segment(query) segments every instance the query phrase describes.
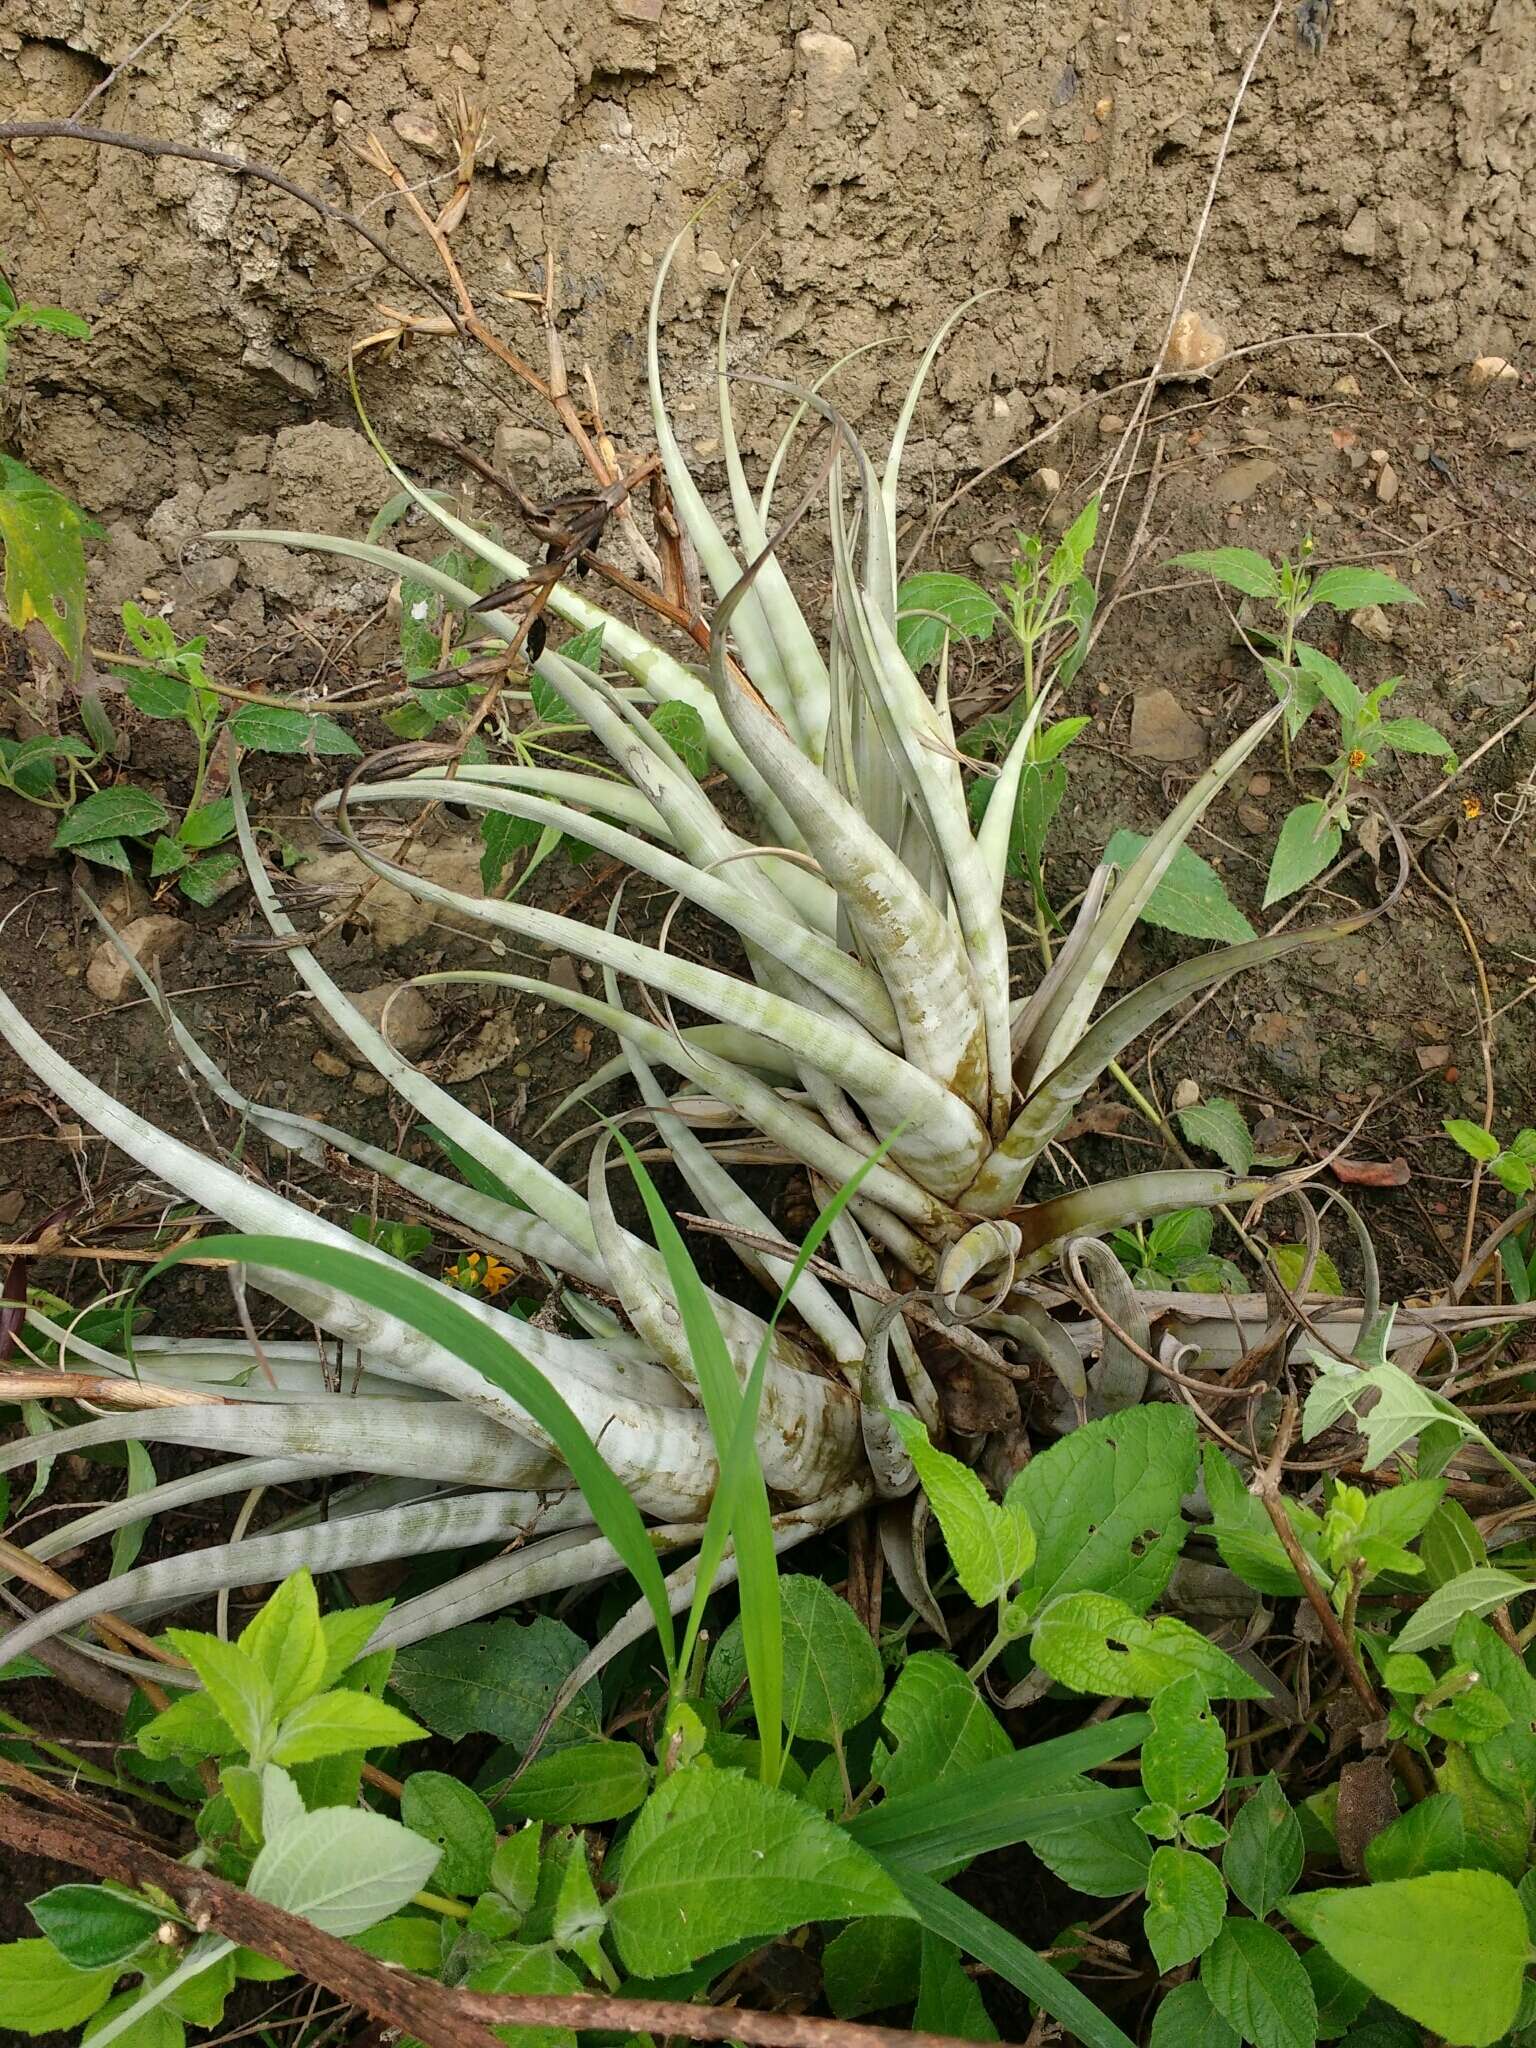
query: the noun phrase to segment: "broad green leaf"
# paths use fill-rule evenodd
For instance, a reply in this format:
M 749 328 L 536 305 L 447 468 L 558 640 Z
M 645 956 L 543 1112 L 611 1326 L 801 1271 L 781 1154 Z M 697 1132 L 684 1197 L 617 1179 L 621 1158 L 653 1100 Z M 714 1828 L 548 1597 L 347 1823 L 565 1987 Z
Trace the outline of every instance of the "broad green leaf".
M 241 866 L 240 855 L 233 849 L 225 849 L 207 855 L 179 873 L 177 886 L 189 899 L 206 907 L 216 900 L 226 879 Z
M 30 1901 L 28 1911 L 68 1964 L 76 1970 L 88 1971 L 121 1965 L 153 1939 L 165 1915 L 151 1903 L 101 1885 L 74 1883 L 61 1885 Z
M 1351 611 L 1366 606 L 1398 603 L 1415 604 L 1422 602 L 1413 591 L 1385 572 L 1369 568 L 1337 567 L 1327 570 L 1318 576 L 1308 592 L 1308 608 L 1321 604 L 1328 604 L 1341 611 Z
M 921 1933 L 919 1990 L 912 2023 L 914 2029 L 978 2043 L 996 2041 L 999 2035 L 985 2008 L 978 1985 L 963 1968 L 958 1950 L 948 1941 L 924 1928 Z
M 1457 1798 L 1461 1804 L 1466 1843 L 1464 1864 L 1501 1875 L 1512 1883 L 1519 1882 L 1529 1859 L 1532 1815 L 1529 1805 L 1489 1784 L 1480 1774 L 1469 1751 L 1459 1744 L 1449 1743 L 1435 1773 L 1436 1788 Z
M 424 1975 L 435 1976 L 442 1965 L 442 1921 L 434 1916 L 402 1914 L 385 1919 L 351 1937 L 352 1944 L 364 1953 L 375 1958 Z
M 1287 1243 L 1270 1246 L 1270 1261 L 1282 1283 L 1294 1293 L 1307 1267 L 1308 1249 L 1302 1244 Z M 1309 1292 L 1335 1297 L 1342 1296 L 1344 1290 L 1336 1265 L 1328 1254 L 1319 1251 L 1313 1264 L 1309 1286 Z
M 1372 1838 L 1365 1848 L 1365 1868 L 1373 1882 L 1384 1883 L 1462 1867 L 1466 1853 L 1466 1832 L 1461 1801 L 1453 1793 L 1434 1793 L 1407 1809 L 1401 1816 Z
M 730 1771 L 689 1765 L 659 1786 L 636 1815 L 620 1853 L 617 1885 L 608 1912 L 621 1959 L 634 1974 L 655 1975 L 677 1970 L 733 1940 L 774 1935 L 815 1920 L 845 1920 L 871 1915 L 906 1917 L 909 1911 L 896 1884 L 865 1849 L 793 1796 Z
M 232 799 L 223 797 L 187 813 L 176 833 L 177 840 L 183 845 L 194 850 L 203 850 L 217 845 L 229 838 L 235 829 Z
M 125 2027 L 121 2027 L 112 2037 L 118 2048 L 184 2048 L 186 2035 L 183 2021 L 168 2002 L 142 2011 Z M 141 2002 L 141 1987 L 115 1996 L 88 2021 L 81 2035 L 82 2048 L 99 2039 L 103 2032 L 130 2009 Z
M 245 1748 L 207 1691 L 187 1692 L 140 1727 L 135 1738 L 139 1750 L 149 1759 L 183 1757 L 195 1760 L 230 1757 Z
M 874 1642 L 848 1606 L 823 1580 L 788 1574 L 780 1580 L 783 1639 L 783 1725 L 793 1736 L 831 1744 L 874 1712 L 884 1690 L 882 1665 Z M 739 1618 L 724 1630 L 711 1659 L 706 1683 L 710 1697 L 722 1702 L 735 1696 L 748 1675 Z
M 559 652 L 563 658 L 595 673 L 600 672 L 605 626 L 600 624 L 575 634 L 560 647 Z
M 108 789 L 99 790 L 74 806 L 61 821 L 54 839 L 54 848 L 63 849 L 118 837 L 144 837 L 164 829 L 170 821 L 165 805 L 149 792 L 124 783 Z
M 1221 1794 L 1228 1776 L 1228 1761 L 1223 1729 L 1213 1714 L 1198 1675 L 1188 1674 L 1162 1687 L 1152 1698 L 1149 1709 L 1153 1726 L 1141 1749 L 1141 1778 L 1149 1800 L 1168 1805 L 1181 1815 L 1209 1805 Z
M 543 1822 L 584 1825 L 621 1818 L 640 1805 L 650 1788 L 651 1773 L 643 1751 L 634 1742 L 602 1740 L 574 1745 L 537 1758 L 517 1779 L 503 1789 L 496 1801 L 496 1816 L 526 1817 Z
M 0 1944 L 0 2011 L 5 2025 L 25 2035 L 50 2033 L 80 2024 L 107 2002 L 118 1974 L 116 1966 L 90 1971 L 79 1971 L 66 1962 L 51 1941 L 39 1938 Z
M 500 1996 L 567 1996 L 585 1989 L 581 1981 L 560 1958 L 553 1944 L 525 1946 L 500 1945 L 494 1955 L 471 1971 L 463 1982 L 466 1990 Z M 572 2030 L 553 2027 L 508 2025 L 492 2027 L 489 2031 L 512 2048 L 575 2048 L 576 2035 Z
M 1196 1813 L 1186 1816 L 1182 1824 L 1182 1833 L 1185 1843 L 1192 1848 L 1205 1849 L 1221 1847 L 1229 1839 L 1227 1828 L 1212 1815 L 1205 1813 Z
M 1214 2010 L 1203 1984 L 1195 1980 L 1188 1980 L 1165 1993 L 1157 2006 L 1149 2039 L 1149 2048 L 1241 2048 L 1240 2035 Z
M 1001 614 L 995 599 L 969 578 L 946 572 L 925 572 L 904 580 L 897 593 L 899 646 L 911 669 L 919 671 L 937 658 L 949 633 L 983 641 L 989 638 Z
M 1482 1126 L 1465 1119 L 1447 1117 L 1443 1122 L 1443 1129 L 1461 1149 L 1476 1161 L 1487 1163 L 1497 1157 L 1502 1149 L 1497 1138 Z
M 1200 1678 L 1210 1698 L 1265 1698 L 1265 1689 L 1205 1636 L 1171 1616 L 1145 1617 L 1112 1595 L 1082 1591 L 1054 1601 L 1038 1621 L 1030 1646 L 1036 1661 L 1055 1679 L 1080 1691 L 1112 1697 L 1151 1697 L 1172 1680 L 1191 1673 Z
M 1258 1920 L 1264 1920 L 1296 1885 L 1303 1867 L 1304 1852 L 1301 1826 L 1277 1778 L 1272 1774 L 1263 1779 L 1235 1816 L 1221 1866 L 1232 1892 Z
M 326 1640 L 320 1624 L 318 1601 L 311 1574 L 302 1567 L 281 1584 L 239 1636 L 239 1647 L 264 1673 L 272 1689 L 276 1711 L 281 1715 L 319 1690 L 326 1669 Z
M 1268 559 L 1254 550 L 1233 547 L 1185 553 L 1171 558 L 1170 566 L 1192 569 L 1209 575 L 1218 581 L 1247 595 L 1262 599 L 1278 597 L 1280 587 L 1277 571 Z
M 1399 1652 L 1412 1652 L 1450 1641 L 1461 1618 L 1467 1615 L 1483 1615 L 1530 1590 L 1528 1582 L 1504 1570 L 1486 1565 L 1472 1568 L 1430 1593 L 1394 1639 L 1393 1648 Z
M 1207 1252 L 1212 1240 L 1214 1220 L 1208 1210 L 1201 1208 L 1186 1208 L 1162 1217 L 1155 1222 L 1148 1239 L 1153 1264 L 1173 1269 L 1181 1262 Z
M 567 1627 L 551 1617 L 539 1616 L 523 1626 L 509 1619 L 467 1625 L 399 1652 L 393 1678 L 394 1689 L 433 1732 L 456 1739 L 472 1733 L 489 1733 L 521 1752 L 532 1740 L 563 1682 L 586 1655 L 586 1645 Z M 582 1689 L 550 1730 L 545 1749 L 590 1740 L 600 1736 L 600 1698 L 595 1680 Z
M 991 1501 L 975 1472 L 932 1445 L 924 1426 L 913 1417 L 892 1410 L 891 1419 L 915 1467 L 936 1516 L 962 1588 L 978 1606 L 1000 1600 L 1029 1569 L 1036 1557 L 1036 1534 L 1025 1506 Z
M 890 1796 L 936 1783 L 948 1776 L 1011 1753 L 1012 1744 L 971 1680 L 952 1658 L 937 1651 L 921 1651 L 907 1659 L 882 1708 L 882 1725 L 894 1748 L 877 1753 L 873 1778 Z
M 1034 1854 L 1071 1889 L 1094 1897 L 1111 1898 L 1144 1889 L 1152 1853 L 1152 1845 L 1129 1811 L 1081 1820 L 1067 1826 L 1029 1832 L 1025 1838 Z M 1062 1788 L 1091 1794 L 1097 1789 L 1091 1780 L 1079 1777 Z
M 1229 1919 L 1201 1962 L 1200 1980 L 1217 2012 L 1254 2048 L 1314 2048 L 1316 2037 L 1316 2005 L 1311 1983 L 1294 1950 L 1276 1930 L 1256 1920 Z
M 1425 1567 L 1426 1579 L 1431 1588 L 1442 1586 L 1466 1571 L 1489 1562 L 1486 1545 L 1471 1518 L 1459 1501 L 1449 1497 L 1442 1501 L 1426 1526 L 1419 1544 L 1419 1555 Z
M 680 700 L 672 699 L 657 705 L 647 721 L 669 744 L 682 763 L 696 779 L 702 780 L 709 768 L 709 756 L 703 717 L 695 707 Z
M 1292 1897 L 1284 1907 L 1289 1918 L 1306 1935 L 1320 1943 L 1340 1967 L 1397 2010 L 1463 2048 L 1483 2048 L 1499 2039 L 1516 2018 L 1530 1945 L 1524 1910 L 1512 1884 L 1488 1871 L 1460 1869 L 1354 1889 L 1324 1890 Z
M 477 1897 L 491 1882 L 491 1863 L 496 1844 L 496 1825 L 483 1802 L 457 1779 L 435 1771 L 415 1771 L 406 1779 L 400 1801 L 400 1817 L 406 1826 L 439 1849 L 440 1859 L 433 1874 L 435 1890 L 452 1897 Z
M 511 858 L 524 846 L 534 844 L 541 837 L 541 828 L 535 823 L 498 811 L 489 811 L 482 814 L 480 824 L 481 847 L 480 870 L 482 885 L 486 892 L 494 890 Z
M 1015 817 L 1006 862 L 1007 873 L 1014 876 L 1039 874 L 1047 836 L 1067 791 L 1067 773 L 1064 765 L 1057 763 L 1046 767 L 1030 761 L 1024 765 L 1019 778 Z
M 824 1992 L 836 2018 L 856 2019 L 866 2014 L 912 2004 L 918 1994 L 922 1933 L 911 1919 L 874 1917 L 851 1923 L 827 1944 L 822 1957 Z
M 125 692 L 129 700 L 143 715 L 155 719 L 184 719 L 195 706 L 191 688 L 182 678 L 157 671 L 149 671 L 136 674 L 126 679 Z
M 88 339 L 92 331 L 89 321 L 70 310 L 55 306 L 23 303 L 16 309 L 11 324 L 53 332 L 75 339 Z
M 536 717 L 542 724 L 552 726 L 579 727 L 584 721 L 575 713 L 557 687 L 542 674 L 535 672 L 529 680 L 530 694 Z
M 151 878 L 157 878 L 184 869 L 188 864 L 189 857 L 184 848 L 162 832 L 153 839 L 151 847 Z
M 1441 733 L 1422 719 L 1410 716 L 1402 716 L 1381 722 L 1381 735 L 1388 745 L 1400 752 L 1443 758 L 1453 762 L 1456 758 L 1454 749 Z
M 1090 717 L 1080 715 L 1056 720 L 1037 735 L 1032 748 L 1032 758 L 1037 765 L 1047 765 L 1056 760 L 1077 737 L 1093 724 Z
M 210 1699 L 243 1748 L 252 1755 L 264 1754 L 276 1713 L 276 1691 L 257 1661 L 238 1646 L 204 1633 L 173 1629 L 167 1632 L 166 1641 L 193 1669 Z
M 438 1863 L 440 1851 L 408 1828 L 377 1813 L 330 1808 L 295 1819 L 260 1849 L 245 1886 L 253 1895 L 307 1919 L 327 1933 L 342 1936 L 354 1935 L 399 1911 L 427 1883 Z
M 1271 863 L 1264 899 L 1266 908 L 1308 884 L 1333 861 L 1343 841 L 1340 825 L 1329 820 L 1325 803 L 1315 800 L 1296 805 L 1284 819 Z
M 81 842 L 72 849 L 77 857 L 121 873 L 131 873 L 131 864 L 126 847 L 119 838 L 100 838 Z
M 1195 1489 L 1197 1429 L 1192 1414 L 1180 1407 L 1161 1404 L 1135 1407 L 1072 1431 L 1030 1461 L 1010 1486 L 1010 1497 L 1026 1511 L 1039 1540 L 1031 1578 L 1044 1598 L 1085 1590 L 1111 1592 L 1137 1609 L 1148 1608 L 1166 1588 L 1187 1532 L 1179 1502 Z
M 361 752 L 356 743 L 338 723 L 324 714 L 305 714 L 282 705 L 242 704 L 232 715 L 228 728 L 236 740 L 248 749 L 286 755 L 352 756 Z
M 273 1761 L 285 1765 L 295 1765 L 425 1738 L 428 1732 L 394 1707 L 363 1691 L 339 1690 L 305 1700 L 284 1717 L 270 1752 Z
M 537 1893 L 542 1843 L 542 1826 L 535 1824 L 501 1838 L 492 1857 L 491 1882 L 496 1891 L 519 1916 L 525 1916 L 534 1904 Z
M 1195 1959 L 1207 1950 L 1223 1926 L 1227 1888 L 1218 1868 L 1204 1856 L 1185 1849 L 1161 1846 L 1154 1851 L 1147 1880 L 1144 1932 L 1160 1973 Z
M 1180 847 L 1141 913 L 1142 921 L 1192 938 L 1239 942 L 1256 937 L 1253 926 L 1230 900 L 1220 875 L 1202 858 L 1186 846 Z M 1147 837 L 1124 828 L 1113 833 L 1100 859 L 1126 870 L 1146 846 Z
M 1497 1698 L 1507 1710 L 1508 1723 L 1474 1746 L 1471 1757 L 1481 1777 L 1497 1790 L 1536 1808 L 1536 1683 L 1525 1664 L 1487 1623 L 1469 1616 L 1458 1622 L 1452 1642 L 1457 1663 L 1474 1669 L 1479 1674 L 1481 1693 Z
M 10 623 L 18 632 L 35 618 L 64 652 L 75 675 L 79 674 L 86 618 L 86 571 L 83 540 L 92 529 L 77 505 L 12 457 L 0 452 L 0 541 L 4 550 L 4 600 Z
M 1298 665 L 1315 685 L 1320 694 L 1338 714 L 1347 733 L 1359 717 L 1365 704 L 1364 695 L 1342 667 L 1316 647 L 1303 644 L 1295 648 L 1295 658 Z
M 1233 1101 L 1219 1097 L 1176 1112 L 1182 1135 L 1189 1145 L 1214 1153 L 1235 1175 L 1247 1175 L 1254 1161 L 1254 1146 L 1245 1117 Z

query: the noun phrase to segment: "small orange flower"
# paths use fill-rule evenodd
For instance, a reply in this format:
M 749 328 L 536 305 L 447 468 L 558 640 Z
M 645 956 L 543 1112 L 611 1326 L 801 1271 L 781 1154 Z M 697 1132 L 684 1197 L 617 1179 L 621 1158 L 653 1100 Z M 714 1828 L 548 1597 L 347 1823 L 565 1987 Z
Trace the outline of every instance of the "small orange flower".
M 1468 821 L 1474 821 L 1480 817 L 1482 813 L 1481 798 L 1474 794 L 1463 796 L 1461 800 L 1464 818 Z
M 448 1284 L 459 1290 L 490 1298 L 504 1290 L 513 1277 L 512 1269 L 490 1255 L 473 1252 L 465 1255 L 451 1266 L 444 1276 Z
M 1358 772 L 1366 766 L 1368 761 L 1368 755 L 1364 750 L 1356 748 L 1348 755 L 1348 766 L 1351 771 Z

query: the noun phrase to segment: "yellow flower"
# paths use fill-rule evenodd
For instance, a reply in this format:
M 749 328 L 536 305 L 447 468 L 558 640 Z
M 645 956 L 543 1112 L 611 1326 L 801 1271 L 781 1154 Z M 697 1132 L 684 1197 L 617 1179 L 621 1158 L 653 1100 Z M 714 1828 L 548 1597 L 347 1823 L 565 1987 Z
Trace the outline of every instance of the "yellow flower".
M 1348 755 L 1348 766 L 1351 771 L 1357 772 L 1367 766 L 1368 756 L 1364 750 L 1356 748 Z
M 491 1255 L 472 1252 L 463 1256 L 450 1267 L 444 1277 L 448 1284 L 460 1290 L 491 1298 L 503 1290 L 513 1278 L 512 1269 Z
M 1482 806 L 1480 797 L 1474 794 L 1463 796 L 1461 800 L 1464 818 L 1468 821 L 1474 821 L 1482 815 Z

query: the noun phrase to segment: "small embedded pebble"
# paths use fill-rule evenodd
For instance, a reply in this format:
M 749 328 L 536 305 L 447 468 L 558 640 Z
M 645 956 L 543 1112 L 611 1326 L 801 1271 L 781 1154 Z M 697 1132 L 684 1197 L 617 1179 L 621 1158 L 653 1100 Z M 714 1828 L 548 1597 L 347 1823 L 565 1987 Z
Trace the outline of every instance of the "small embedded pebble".
M 347 1063 L 324 1049 L 318 1049 L 311 1056 L 311 1064 L 321 1074 L 333 1079 L 345 1079 L 350 1071 Z

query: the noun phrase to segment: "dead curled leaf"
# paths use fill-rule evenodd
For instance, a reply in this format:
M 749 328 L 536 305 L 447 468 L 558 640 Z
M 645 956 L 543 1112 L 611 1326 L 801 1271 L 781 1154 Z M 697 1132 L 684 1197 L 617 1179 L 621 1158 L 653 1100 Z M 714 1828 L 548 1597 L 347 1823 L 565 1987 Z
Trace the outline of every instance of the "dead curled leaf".
M 1331 1171 L 1342 1185 L 1372 1188 L 1393 1188 L 1407 1185 L 1411 1179 L 1411 1170 L 1405 1158 L 1399 1157 L 1389 1161 L 1370 1162 L 1341 1159 L 1332 1162 Z

